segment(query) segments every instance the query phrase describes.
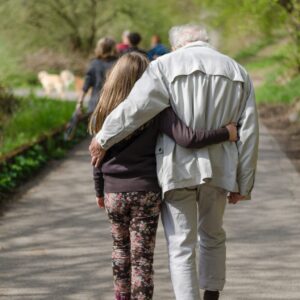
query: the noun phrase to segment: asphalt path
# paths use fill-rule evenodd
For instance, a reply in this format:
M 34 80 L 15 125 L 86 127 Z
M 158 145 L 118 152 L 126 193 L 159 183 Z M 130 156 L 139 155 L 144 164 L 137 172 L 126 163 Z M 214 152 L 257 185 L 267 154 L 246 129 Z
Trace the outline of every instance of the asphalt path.
M 79 300 L 95 299 L 112 300 L 111 247 L 110 226 L 104 211 L 100 211 L 95 203 L 89 159 L 87 148 L 89 141 L 85 140 L 70 153 L 67 158 L 44 171 L 0 218 L 0 300 L 69 299 Z M 268 131 L 262 126 L 259 159 L 255 190 L 251 201 L 246 201 L 234 206 L 227 206 L 225 218 L 225 228 L 227 232 L 227 282 L 221 300 L 285 300 L 300 300 L 300 177 Z M 169 300 L 174 299 L 169 277 L 167 253 L 162 225 L 159 225 L 155 258 L 155 300 Z

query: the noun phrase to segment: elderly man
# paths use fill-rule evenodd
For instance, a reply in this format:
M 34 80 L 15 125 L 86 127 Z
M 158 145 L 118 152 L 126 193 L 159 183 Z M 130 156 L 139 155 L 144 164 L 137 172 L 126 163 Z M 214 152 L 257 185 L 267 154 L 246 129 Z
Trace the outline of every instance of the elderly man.
M 253 186 L 257 159 L 258 137 L 258 120 L 252 83 L 246 71 L 232 59 L 218 52 L 207 43 L 208 39 L 205 30 L 195 25 L 185 25 L 170 29 L 170 40 L 174 51 L 153 61 L 144 74 L 134 87 L 128 98 L 113 111 L 106 120 L 103 127 L 91 144 L 90 149 L 95 165 L 101 158 L 101 149 L 106 150 L 123 139 L 167 107 L 171 105 L 180 118 L 189 126 L 196 128 L 214 129 L 233 121 L 238 124 L 240 140 L 236 143 L 227 142 L 201 149 L 185 149 L 176 144 L 167 136 L 162 134 L 157 140 L 157 173 L 164 197 L 162 212 L 162 218 L 168 247 L 170 272 L 176 299 L 181 300 L 200 300 L 199 288 L 205 290 L 204 299 L 218 299 L 225 282 L 225 233 L 222 226 L 227 195 L 231 204 L 243 199 L 250 199 Z M 199 263 L 196 263 L 195 251 L 199 247 L 200 254 Z M 200 266 L 198 278 L 196 265 Z

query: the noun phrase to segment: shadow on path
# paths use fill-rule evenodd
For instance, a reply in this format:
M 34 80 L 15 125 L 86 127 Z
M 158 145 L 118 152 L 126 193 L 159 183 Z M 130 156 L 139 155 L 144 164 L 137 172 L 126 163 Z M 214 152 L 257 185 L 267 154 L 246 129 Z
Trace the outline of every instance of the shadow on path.
M 27 190 L 21 198 L 0 219 L 0 299 L 26 300 L 75 299 L 95 299 L 112 300 L 111 249 L 110 227 L 104 211 L 99 211 L 95 203 L 89 159 L 87 151 L 88 140 L 77 146 L 66 160 L 58 164 Z M 300 207 L 299 188 L 300 178 L 268 132 L 262 127 L 259 166 L 253 200 L 241 203 L 235 206 L 228 206 L 225 219 L 228 241 L 227 285 L 221 299 L 228 300 L 284 300 L 300 300 Z M 161 225 L 159 226 L 155 262 L 155 300 L 169 300 L 174 299 L 170 283 L 165 242 Z

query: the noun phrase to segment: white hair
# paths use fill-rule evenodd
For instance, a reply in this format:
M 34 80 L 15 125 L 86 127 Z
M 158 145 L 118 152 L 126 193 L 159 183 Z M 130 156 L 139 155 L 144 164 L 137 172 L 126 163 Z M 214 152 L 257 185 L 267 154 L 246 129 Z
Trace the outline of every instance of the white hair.
M 172 27 L 169 32 L 169 39 L 172 47 L 175 49 L 182 47 L 189 43 L 193 42 L 198 41 L 208 42 L 209 40 L 207 32 L 205 28 L 199 25 L 189 24 L 185 24 L 187 25 L 176 26 Z

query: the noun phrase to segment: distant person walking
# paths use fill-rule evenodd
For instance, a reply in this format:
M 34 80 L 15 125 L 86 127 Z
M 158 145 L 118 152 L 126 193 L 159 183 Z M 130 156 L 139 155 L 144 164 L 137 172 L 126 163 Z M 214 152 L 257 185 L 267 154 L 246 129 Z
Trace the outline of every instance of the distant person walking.
M 141 35 L 140 34 L 136 32 L 133 32 L 128 35 L 129 45 L 129 47 L 126 52 L 126 53 L 133 52 L 138 52 L 146 56 L 147 56 L 147 52 L 144 50 L 138 47 L 142 39 Z
M 98 41 L 96 46 L 95 51 L 96 58 L 92 60 L 88 69 L 86 73 L 84 83 L 81 94 L 77 103 L 77 109 L 82 112 L 83 103 L 86 95 L 90 88 L 92 88 L 92 93 L 88 105 L 88 114 L 91 114 L 94 110 L 98 102 L 101 90 L 105 80 L 107 72 L 117 60 L 116 43 L 114 39 L 108 37 L 104 37 Z
M 117 44 L 117 52 L 120 54 L 122 54 L 126 52 L 129 48 L 129 37 L 128 39 L 130 32 L 127 30 L 123 32 L 122 37 L 122 42 Z
M 96 58 L 92 60 L 88 69 L 86 73 L 84 83 L 80 94 L 77 102 L 76 109 L 66 127 L 64 135 L 64 140 L 72 140 L 75 134 L 77 125 L 79 121 L 83 117 L 83 103 L 86 95 L 90 88 L 92 88 L 92 92 L 89 101 L 88 106 L 87 115 L 91 115 L 95 108 L 98 102 L 101 90 L 104 83 L 106 77 L 106 73 L 112 66 L 116 62 L 117 58 L 116 44 L 115 40 L 111 38 L 106 37 L 99 40 L 96 45 L 95 52 Z
M 148 57 L 150 61 L 154 60 L 159 57 L 163 55 L 168 53 L 169 51 L 161 42 L 161 38 L 157 35 L 153 35 L 151 39 L 151 50 L 148 51 Z

